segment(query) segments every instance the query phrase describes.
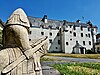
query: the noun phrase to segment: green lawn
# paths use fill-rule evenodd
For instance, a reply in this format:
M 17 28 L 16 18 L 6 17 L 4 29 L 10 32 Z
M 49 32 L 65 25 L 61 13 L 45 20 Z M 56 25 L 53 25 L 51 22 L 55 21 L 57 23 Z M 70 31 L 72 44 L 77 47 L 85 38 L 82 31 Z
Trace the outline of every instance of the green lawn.
M 58 70 L 61 74 L 62 75 L 100 75 L 100 63 L 98 62 L 99 63 L 92 62 L 94 63 L 86 63 L 72 62 L 68 62 L 65 64 L 59 64 L 49 65 L 51 66 Z M 45 56 L 52 56 L 67 57 L 82 58 L 87 58 L 96 59 L 100 59 L 100 54 L 70 54 L 56 53 L 49 53 Z M 63 62 L 57 59 L 47 58 L 44 57 L 40 60 L 45 61 L 53 61 L 51 62 L 56 61 Z
M 64 64 L 56 64 L 51 66 L 58 70 L 61 74 L 62 75 L 100 75 L 100 63 L 68 63 Z

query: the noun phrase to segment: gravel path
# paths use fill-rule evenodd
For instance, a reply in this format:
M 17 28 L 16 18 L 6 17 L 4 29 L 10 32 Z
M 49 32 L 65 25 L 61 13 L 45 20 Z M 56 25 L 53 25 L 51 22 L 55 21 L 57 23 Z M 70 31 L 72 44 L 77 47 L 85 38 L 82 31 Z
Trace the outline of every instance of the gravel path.
M 45 61 L 41 62 L 43 73 L 43 75 L 60 75 L 59 71 L 55 70 L 52 66 L 51 68 L 50 65 L 57 64 L 71 63 L 78 62 L 100 62 L 100 59 L 92 59 L 82 58 L 78 58 L 64 57 L 50 56 L 44 56 L 44 58 L 48 58 L 58 60 L 60 61 Z M 62 62 L 62 60 L 63 60 L 63 61 Z
M 75 58 L 67 57 L 63 57 L 51 56 L 44 56 L 44 58 L 56 59 L 54 60 L 56 61 L 44 61 L 42 62 L 41 63 L 42 66 L 47 66 L 55 64 L 63 64 L 68 63 L 81 62 L 100 62 L 100 59 L 93 59 L 81 58 Z M 57 61 L 56 60 L 60 60 L 61 61 Z M 62 62 L 62 60 L 63 60 L 63 61 Z

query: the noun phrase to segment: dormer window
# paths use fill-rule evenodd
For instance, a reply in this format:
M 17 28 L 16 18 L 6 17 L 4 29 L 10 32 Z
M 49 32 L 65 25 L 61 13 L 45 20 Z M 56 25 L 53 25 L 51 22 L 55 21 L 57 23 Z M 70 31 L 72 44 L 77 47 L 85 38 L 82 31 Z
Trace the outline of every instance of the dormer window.
M 81 27 L 81 31 L 83 31 L 83 27 L 81 25 L 80 29 Z
M 73 25 L 69 25 L 70 29 L 72 26 Z

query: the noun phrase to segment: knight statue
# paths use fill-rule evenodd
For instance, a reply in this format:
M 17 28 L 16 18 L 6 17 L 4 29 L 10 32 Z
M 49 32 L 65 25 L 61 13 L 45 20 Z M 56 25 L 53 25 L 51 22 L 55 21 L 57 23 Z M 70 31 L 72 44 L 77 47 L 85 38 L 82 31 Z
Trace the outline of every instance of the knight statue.
M 30 26 L 30 24 L 28 20 L 27 16 L 24 11 L 20 8 L 16 9 L 18 10 L 15 10 L 8 20 L 7 19 L 6 25 L 3 30 L 3 35 L 2 40 L 3 48 L 4 49 L 0 50 L 0 75 L 42 75 L 42 71 L 40 62 L 40 58 L 47 53 L 47 48 L 48 46 L 47 41 L 47 37 L 45 37 L 35 40 L 30 46 L 28 34 Z

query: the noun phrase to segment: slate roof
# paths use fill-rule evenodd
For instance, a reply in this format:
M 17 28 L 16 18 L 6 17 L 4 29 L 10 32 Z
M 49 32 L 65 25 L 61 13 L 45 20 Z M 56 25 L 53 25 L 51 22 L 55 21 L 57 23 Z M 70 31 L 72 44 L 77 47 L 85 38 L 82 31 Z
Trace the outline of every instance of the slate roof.
M 42 20 L 42 18 L 29 17 L 28 18 L 30 22 L 33 26 L 38 26 L 45 25 L 47 27 L 52 26 L 53 27 L 57 27 L 62 26 L 63 22 L 64 21 L 54 20 L 48 20 L 48 23 L 45 24 Z
M 34 26 L 41 27 L 39 26 L 43 25 L 48 28 L 49 26 L 53 26 L 51 27 L 55 28 L 63 25 L 64 21 L 58 20 L 54 20 L 48 19 L 48 23 L 44 23 L 42 20 L 42 18 L 30 17 L 28 17 L 29 20 L 33 27 Z M 66 22 L 66 25 L 73 25 L 78 26 L 87 27 L 88 25 L 89 24 L 75 22 Z

